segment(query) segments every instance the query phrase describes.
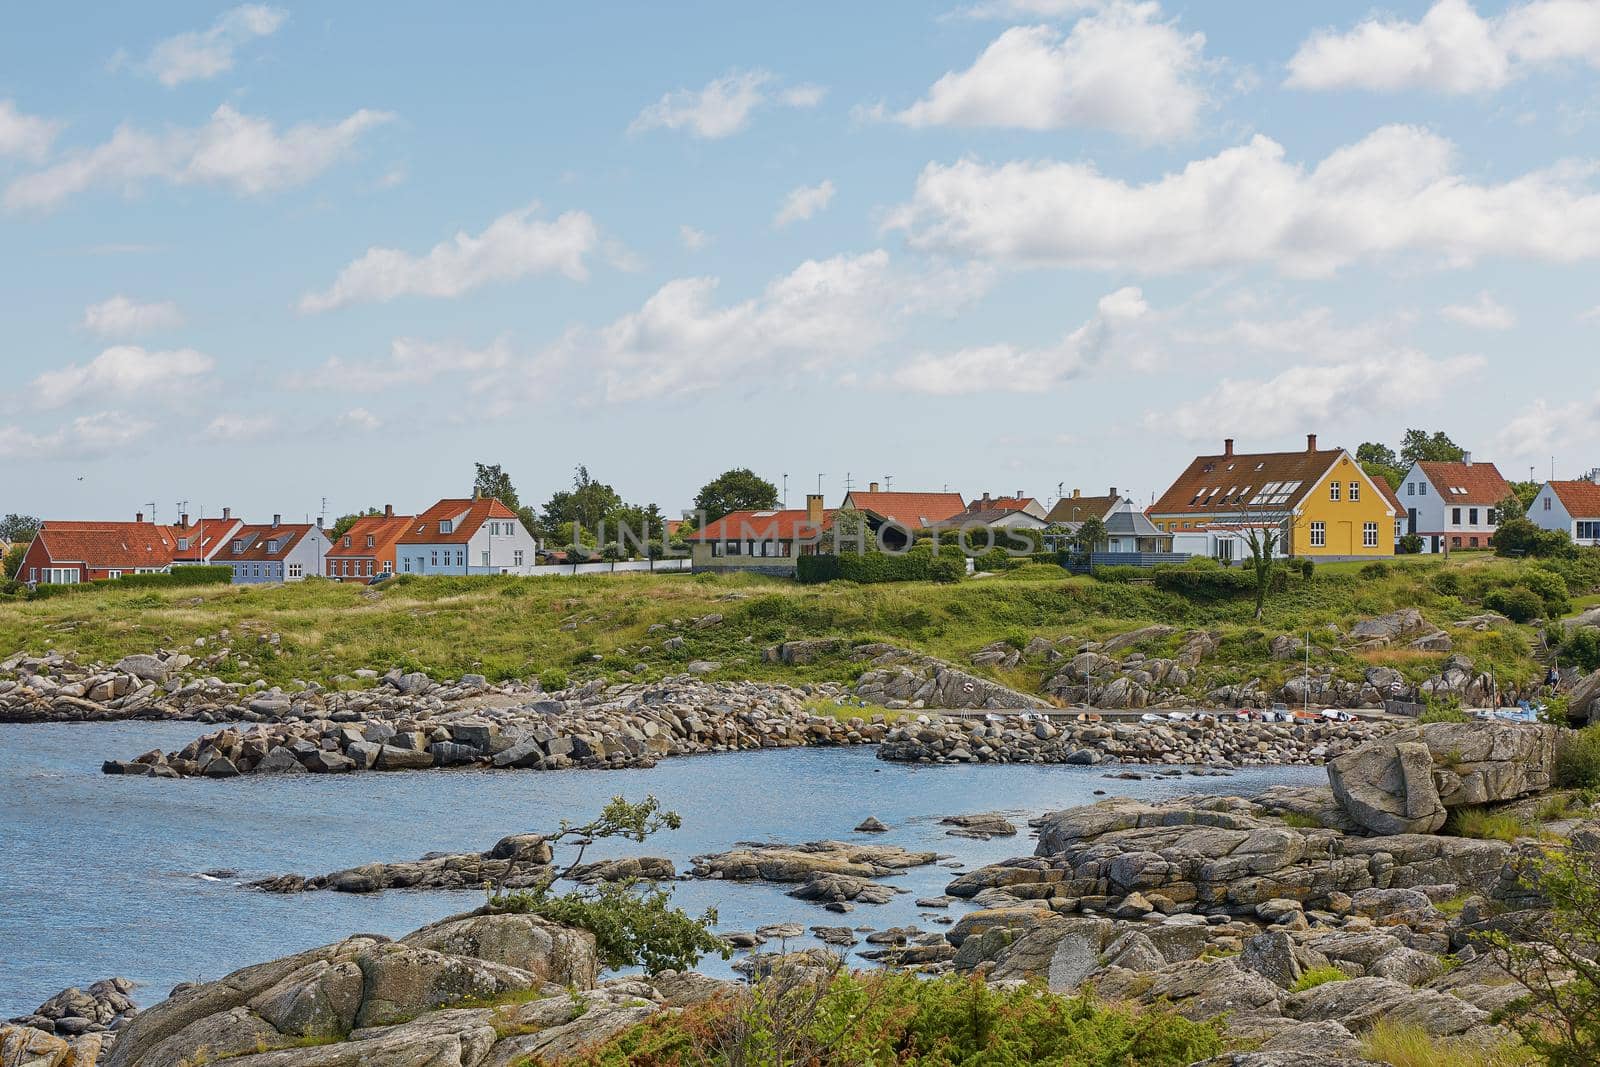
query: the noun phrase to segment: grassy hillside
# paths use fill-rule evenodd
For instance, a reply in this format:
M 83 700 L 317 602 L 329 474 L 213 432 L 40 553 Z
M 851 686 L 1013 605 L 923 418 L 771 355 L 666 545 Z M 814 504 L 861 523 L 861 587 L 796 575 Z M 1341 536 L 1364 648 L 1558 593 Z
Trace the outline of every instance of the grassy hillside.
M 755 576 L 620 575 L 549 578 L 402 578 L 375 589 L 313 581 L 291 586 L 153 590 L 104 589 L 39 600 L 0 602 L 0 652 L 59 650 L 77 657 L 111 660 L 131 652 L 189 646 L 202 637 L 212 649 L 224 628 L 248 666 L 226 661 L 216 673 L 232 681 L 329 680 L 360 667 L 421 669 L 440 677 L 478 671 L 493 678 L 528 677 L 555 668 L 575 680 L 618 676 L 642 663 L 647 677 L 679 671 L 692 659 L 716 660 L 724 677 L 845 680 L 856 673 L 843 656 L 798 668 L 761 663 L 761 648 L 785 639 L 821 637 L 892 641 L 964 664 L 973 651 L 1001 639 L 1022 646 L 1032 637 L 1098 639 L 1156 622 L 1221 630 L 1223 646 L 1204 674 L 1207 686 L 1261 675 L 1272 682 L 1299 670 L 1297 664 L 1272 663 L 1266 645 L 1278 633 L 1309 633 L 1331 646 L 1329 627 L 1346 629 L 1358 619 L 1413 605 L 1451 633 L 1459 649 L 1508 680 L 1532 679 L 1539 669 L 1530 654 L 1531 627 L 1507 624 L 1484 632 L 1450 626 L 1478 611 L 1495 590 L 1558 583 L 1569 599 L 1593 595 L 1597 582 L 1587 561 L 1562 578 L 1545 564 L 1460 555 L 1448 562 L 1411 558 L 1380 566 L 1323 566 L 1309 580 L 1297 576 L 1269 601 L 1266 619 L 1256 625 L 1248 599 L 1191 600 L 1144 583 L 1104 582 L 1040 564 L 951 586 L 926 584 L 804 586 Z M 1385 650 L 1358 656 L 1336 654 L 1337 669 L 1354 677 L 1369 663 L 1385 663 L 1417 679 L 1435 671 L 1443 655 Z M 989 675 L 1021 688 L 1038 688 L 1043 665 L 1027 665 Z M 674 624 L 715 612 L 725 617 L 722 625 L 702 630 Z M 684 646 L 667 653 L 661 642 L 680 635 Z M 646 633 L 659 622 L 672 632 Z M 1147 652 L 1170 651 L 1157 641 Z

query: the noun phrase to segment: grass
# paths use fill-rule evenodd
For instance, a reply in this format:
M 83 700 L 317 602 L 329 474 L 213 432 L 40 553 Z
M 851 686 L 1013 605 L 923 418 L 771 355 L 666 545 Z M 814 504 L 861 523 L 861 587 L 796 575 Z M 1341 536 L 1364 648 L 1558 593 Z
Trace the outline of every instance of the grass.
M 1322 829 L 1322 822 L 1314 816 L 1299 812 L 1287 811 L 1282 814 L 1282 820 L 1287 827 L 1305 829 Z
M 1363 1039 L 1363 1055 L 1366 1059 L 1389 1063 L 1394 1067 L 1526 1067 L 1537 1063 L 1538 1059 L 1531 1051 L 1513 1040 L 1505 1040 L 1487 1046 L 1467 1038 L 1440 1038 L 1432 1036 L 1420 1026 L 1383 1019 Z
M 1450 815 L 1444 832 L 1453 836 L 1490 840 L 1497 840 L 1511 843 L 1520 838 L 1540 835 L 1537 827 L 1531 825 L 1518 815 L 1508 812 L 1493 812 L 1480 807 L 1464 807 L 1455 809 Z
M 1306 991 L 1328 983 L 1348 980 L 1350 976 L 1336 967 L 1327 966 L 1314 968 L 1305 971 L 1302 975 L 1290 988 L 1290 993 L 1297 993 Z
M 1414 605 L 1439 625 L 1473 614 L 1484 591 L 1515 582 L 1524 562 L 1482 558 L 1465 562 L 1405 561 L 1378 578 L 1330 564 L 1270 597 L 1266 617 L 1257 623 L 1249 599 L 1194 601 L 1155 587 L 1066 576 L 1052 565 L 1027 565 L 998 578 L 942 585 L 924 584 L 806 586 L 758 576 L 631 574 L 548 577 L 401 577 L 371 589 L 316 580 L 279 587 L 110 588 L 37 600 L 0 600 L 0 659 L 15 651 L 59 651 L 81 660 L 113 661 L 129 653 L 169 647 L 204 655 L 221 647 L 224 628 L 233 654 L 209 670 L 227 681 L 287 685 L 297 679 L 328 683 L 359 668 L 421 670 L 439 678 L 479 672 L 494 680 L 533 677 L 547 671 L 578 684 L 593 679 L 653 678 L 680 671 L 696 658 L 723 664 L 710 678 L 778 679 L 797 682 L 852 681 L 861 667 L 842 652 L 803 666 L 764 663 L 760 650 L 781 640 L 830 637 L 887 641 L 966 665 L 972 652 L 998 639 L 1099 640 L 1155 623 L 1217 631 L 1222 642 L 1191 682 L 1193 692 L 1258 677 L 1270 688 L 1302 670 L 1298 662 L 1273 662 L 1267 645 L 1278 633 L 1347 629 L 1359 619 Z M 1529 653 L 1527 627 L 1503 626 L 1497 630 L 1457 633 L 1457 647 L 1504 681 L 1532 681 L 1541 671 Z M 1385 662 L 1415 682 L 1437 671 L 1445 656 L 1404 651 L 1352 655 L 1324 648 L 1315 653 L 1316 667 L 1356 680 L 1370 663 Z M 974 673 L 1036 692 L 1053 665 L 1031 656 L 1014 669 L 973 668 Z M 672 624 L 712 613 L 724 615 L 723 625 L 702 630 Z M 1181 634 L 1143 648 L 1150 655 L 1171 654 Z M 666 651 L 663 641 L 681 636 L 683 646 Z
M 913 717 L 918 713 L 913 711 L 889 709 L 880 705 L 870 704 L 863 705 L 852 703 L 841 705 L 825 698 L 806 702 L 806 710 L 815 716 L 831 718 L 846 724 L 854 718 L 869 722 L 876 718 L 881 718 L 888 722 L 894 722 L 904 718 Z

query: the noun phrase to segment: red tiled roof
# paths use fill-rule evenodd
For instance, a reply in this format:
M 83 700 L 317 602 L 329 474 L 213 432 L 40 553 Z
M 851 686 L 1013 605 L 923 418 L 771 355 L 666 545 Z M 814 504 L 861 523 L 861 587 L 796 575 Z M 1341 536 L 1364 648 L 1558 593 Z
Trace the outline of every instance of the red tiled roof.
M 216 563 L 279 561 L 286 557 L 299 541 L 315 528 L 312 524 L 280 524 L 275 527 L 269 524 L 244 526 L 231 537 L 229 546 L 216 559 Z M 232 542 L 245 538 L 248 543 L 241 553 L 232 552 Z M 269 551 L 269 546 L 276 544 L 276 549 Z
M 1408 515 L 1408 510 L 1401 501 L 1397 489 L 1389 484 L 1386 477 L 1375 475 L 1369 475 L 1370 479 L 1387 501 L 1395 510 L 1396 517 L 1402 517 Z
M 132 570 L 139 568 L 162 568 L 171 565 L 176 542 L 169 527 L 152 523 L 130 522 L 51 521 L 43 524 L 36 535 L 52 561 L 57 563 L 80 562 L 92 569 Z
M 981 499 L 972 501 L 968 506 L 967 511 L 1018 511 L 1023 510 L 1035 503 L 1035 498 L 1027 497 L 997 497 L 986 501 Z
M 175 548 L 173 560 L 187 562 L 204 562 L 208 556 L 214 556 L 224 548 L 229 534 L 242 523 L 237 519 L 201 518 L 189 527 L 177 526 L 170 528 L 174 539 L 188 538 L 187 548 Z
M 397 539 L 397 544 L 465 544 L 485 521 L 492 519 L 518 519 L 517 514 L 496 498 L 447 498 L 440 501 L 413 519 L 404 533 Z M 442 520 L 452 520 L 454 524 L 450 533 L 440 533 L 439 524 Z
M 1422 462 L 1418 465 L 1446 504 L 1467 504 L 1496 506 L 1512 493 L 1511 488 L 1493 463 L 1456 463 Z
M 1586 480 L 1574 481 L 1551 481 L 1549 485 L 1573 519 L 1588 519 L 1600 518 L 1600 484 Z
M 400 516 L 369 515 L 360 517 L 343 536 L 335 539 L 325 555 L 329 558 L 365 558 L 372 557 L 392 547 L 411 526 L 414 520 L 412 516 Z M 369 548 L 366 540 L 370 534 L 375 544 Z M 344 547 L 344 540 L 348 536 L 351 547 Z
M 738 511 L 707 524 L 704 528 L 687 536 L 687 541 L 721 541 L 728 540 L 789 541 L 811 537 L 830 527 L 835 511 L 831 509 L 824 509 L 820 528 L 812 526 L 806 509 Z
M 1290 511 L 1345 450 L 1333 449 L 1251 454 L 1219 454 L 1196 457 L 1174 484 L 1146 511 L 1150 515 L 1216 515 L 1223 518 L 1236 518 L 1242 514 Z
M 967 506 L 959 493 L 947 492 L 926 493 L 890 491 L 886 492 L 854 491 L 846 495 L 845 506 L 868 512 L 909 529 L 914 529 L 949 520 L 961 514 Z

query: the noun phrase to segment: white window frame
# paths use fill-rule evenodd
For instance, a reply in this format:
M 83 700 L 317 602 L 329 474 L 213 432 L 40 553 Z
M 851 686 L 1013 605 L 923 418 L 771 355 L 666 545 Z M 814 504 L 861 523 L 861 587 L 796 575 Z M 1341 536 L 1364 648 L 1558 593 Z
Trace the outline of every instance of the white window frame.
M 1363 546 L 1369 548 L 1374 548 L 1378 547 L 1379 526 L 1376 522 L 1366 522 L 1363 526 Z
M 490 550 L 486 549 L 481 552 L 481 566 L 486 567 L 490 566 L 491 554 Z
M 1313 521 L 1310 525 L 1310 543 L 1311 547 L 1326 547 L 1326 523 L 1322 521 Z
M 1334 480 L 1330 482 L 1329 491 L 1329 497 L 1330 501 L 1337 502 L 1341 500 L 1341 484 L 1338 480 Z
M 1357 481 L 1352 481 L 1348 483 L 1348 500 L 1351 502 L 1360 502 L 1360 483 Z
M 513 565 L 519 567 L 524 566 L 524 551 L 519 549 L 513 551 Z
M 288 565 L 288 577 L 292 579 L 298 579 L 303 577 L 303 566 L 299 563 L 292 563 Z

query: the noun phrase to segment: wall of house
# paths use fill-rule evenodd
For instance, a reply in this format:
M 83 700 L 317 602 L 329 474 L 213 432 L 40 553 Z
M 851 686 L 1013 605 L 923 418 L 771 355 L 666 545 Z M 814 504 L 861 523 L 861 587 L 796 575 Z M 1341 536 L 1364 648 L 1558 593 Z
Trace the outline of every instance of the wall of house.
M 696 573 L 754 573 L 781 576 L 793 576 L 796 572 L 795 556 L 713 555 L 711 543 L 696 542 L 691 545 L 692 570 Z
M 1315 558 L 1349 558 L 1390 557 L 1394 555 L 1393 520 L 1390 507 L 1383 495 L 1348 453 L 1344 453 L 1307 493 L 1297 510 L 1291 543 L 1294 555 Z M 1374 524 L 1376 545 L 1366 543 L 1365 529 L 1367 524 Z M 1314 543 L 1317 523 L 1322 523 L 1322 544 Z M 1334 500 L 1330 487 L 1336 481 L 1339 486 L 1338 500 Z M 1351 500 L 1350 485 L 1358 485 L 1358 499 Z
M 1570 513 L 1548 482 L 1542 487 L 1530 506 L 1527 515 L 1528 519 L 1543 529 L 1564 531 L 1570 536 L 1576 536 L 1576 519 Z
M 447 574 L 460 575 L 470 573 L 467 561 L 468 544 L 410 544 L 397 546 L 397 573 L 432 574 Z
M 322 573 L 325 556 L 330 543 L 325 533 L 318 529 L 313 528 L 296 543 L 284 560 L 283 575 L 285 581 L 300 581 L 307 577 L 316 576 Z
M 1499 522 L 1491 520 L 1491 512 L 1496 510 L 1493 506 L 1457 503 L 1451 499 L 1448 486 L 1438 486 L 1431 483 L 1418 464 L 1406 473 L 1397 493 L 1406 509 L 1406 532 L 1415 532 L 1424 537 L 1424 552 L 1442 551 L 1445 546 L 1441 538 L 1428 535 L 1443 535 L 1450 538 L 1451 547 L 1487 547 Z M 1412 510 L 1416 512 L 1414 526 L 1410 518 Z
M 75 571 L 77 581 L 81 582 L 87 580 L 83 569 L 79 564 L 65 562 L 57 563 L 52 561 L 41 539 L 35 536 L 25 555 L 18 576 L 21 581 L 36 582 L 43 580 L 45 570 L 52 567 L 69 568 Z
M 490 520 L 510 527 L 511 533 L 492 534 L 487 522 L 474 533 L 468 545 L 468 557 L 469 573 L 484 574 L 512 573 L 525 575 L 530 574 L 537 561 L 538 542 L 520 523 L 502 519 Z

